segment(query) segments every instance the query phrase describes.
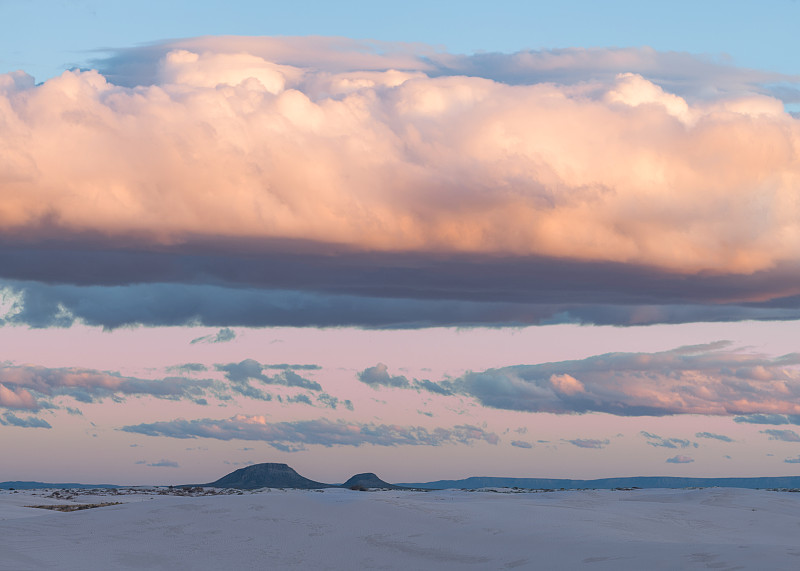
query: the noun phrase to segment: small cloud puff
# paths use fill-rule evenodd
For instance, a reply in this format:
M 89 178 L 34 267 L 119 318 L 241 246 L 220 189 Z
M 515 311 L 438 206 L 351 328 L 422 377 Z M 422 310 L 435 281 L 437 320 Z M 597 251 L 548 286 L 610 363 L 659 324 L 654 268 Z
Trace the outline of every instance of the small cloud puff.
M 379 386 L 405 388 L 410 386 L 408 379 L 404 376 L 393 376 L 389 374 L 387 366 L 381 362 L 376 365 L 368 368 L 358 374 L 358 378 L 361 382 L 371 386 L 374 388 Z
M 531 443 L 524 441 L 517 440 L 513 440 L 510 445 L 521 448 L 530 449 L 534 447 Z
M 694 459 L 688 456 L 682 455 L 676 455 L 676 456 L 669 458 L 664 462 L 668 463 L 679 464 L 693 463 Z

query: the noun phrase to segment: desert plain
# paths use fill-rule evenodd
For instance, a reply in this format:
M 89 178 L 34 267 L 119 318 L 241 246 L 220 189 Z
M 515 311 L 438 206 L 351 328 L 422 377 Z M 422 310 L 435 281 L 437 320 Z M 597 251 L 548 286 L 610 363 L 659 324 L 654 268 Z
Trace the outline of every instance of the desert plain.
M 330 569 L 444 569 L 641 570 L 716 569 L 790 570 L 800 568 L 800 493 L 729 488 L 535 491 L 496 489 L 419 491 L 394 490 L 356 491 L 350 489 L 222 491 L 177 495 L 157 489 L 106 491 L 0 490 L 0 571 L 114 569 Z M 111 503 L 116 505 L 65 512 L 28 506 Z

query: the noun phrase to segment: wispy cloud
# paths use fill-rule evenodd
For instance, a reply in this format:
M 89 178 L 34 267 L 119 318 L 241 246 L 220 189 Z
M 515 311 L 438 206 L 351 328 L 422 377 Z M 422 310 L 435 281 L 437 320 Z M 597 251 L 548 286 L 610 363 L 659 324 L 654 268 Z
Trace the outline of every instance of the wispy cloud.
M 238 415 L 228 419 L 176 420 L 127 426 L 119 429 L 128 432 L 156 436 L 163 436 L 175 438 L 209 438 L 223 440 L 244 440 L 263 441 L 281 450 L 300 450 L 304 445 L 341 446 L 359 446 L 367 444 L 382 446 L 417 445 L 437 446 L 447 444 L 466 444 L 480 440 L 496 445 L 499 441 L 497 435 L 474 426 L 460 425 L 449 428 L 436 428 L 431 430 L 421 427 L 338 421 L 323 419 L 286 422 L 270 422 L 263 416 Z
M 699 432 L 694 435 L 698 438 L 711 439 L 718 440 L 724 442 L 730 443 L 735 442 L 735 440 L 725 435 L 707 432 Z
M 640 434 L 646 438 L 649 445 L 654 447 L 677 448 L 686 448 L 692 445 L 697 448 L 697 444 L 686 439 L 670 438 L 665 438 L 645 431 L 641 431 Z
M 682 455 L 678 455 L 669 458 L 664 462 L 668 463 L 679 464 L 693 463 L 694 459 L 688 456 Z
M 49 429 L 53 427 L 45 420 L 34 416 L 30 416 L 23 418 L 17 416 L 11 412 L 7 412 L 0 417 L 0 424 L 8 426 L 11 426 L 27 428 L 45 428 Z
M 145 464 L 150 467 L 161 467 L 178 468 L 179 466 L 178 462 L 163 459 L 156 462 L 150 463 Z
M 573 439 L 569 440 L 564 441 L 580 448 L 597 449 L 601 449 L 607 446 L 611 442 L 607 439 L 600 440 L 598 439 Z
M 235 332 L 231 329 L 226 327 L 219 330 L 216 334 L 199 337 L 194 339 L 190 342 L 191 344 L 204 343 L 223 343 L 233 341 L 236 337 Z

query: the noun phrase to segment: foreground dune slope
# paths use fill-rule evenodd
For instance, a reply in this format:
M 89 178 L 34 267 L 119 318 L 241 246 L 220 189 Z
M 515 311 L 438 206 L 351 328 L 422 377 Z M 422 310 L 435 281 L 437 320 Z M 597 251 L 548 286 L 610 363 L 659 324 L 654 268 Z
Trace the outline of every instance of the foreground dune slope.
M 331 489 L 322 491 L 274 490 L 250 494 L 200 497 L 136 496 L 119 505 L 66 513 L 22 507 L 39 500 L 27 494 L 0 493 L 0 570 L 16 571 L 50 569 L 526 569 L 800 569 L 800 494 L 740 489 L 584 491 L 537 493 L 358 491 Z

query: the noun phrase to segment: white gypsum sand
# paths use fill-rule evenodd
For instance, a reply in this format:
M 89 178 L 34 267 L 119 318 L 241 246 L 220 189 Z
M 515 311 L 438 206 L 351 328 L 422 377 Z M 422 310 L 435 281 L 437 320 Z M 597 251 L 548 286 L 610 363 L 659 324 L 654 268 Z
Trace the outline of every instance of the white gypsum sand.
M 361 492 L 342 489 L 318 491 L 274 490 L 232 495 L 185 497 L 148 495 L 80 496 L 73 500 L 94 504 L 113 499 L 123 504 L 68 513 L 23 507 L 65 501 L 46 497 L 42 491 L 0 492 L 0 569 L 10 571 L 112 569 L 500 569 L 589 569 L 593 570 L 648 569 L 800 569 L 800 493 L 710 488 L 694 490 L 563 491 L 540 493 L 506 493 L 451 491 L 422 492 L 394 491 Z

